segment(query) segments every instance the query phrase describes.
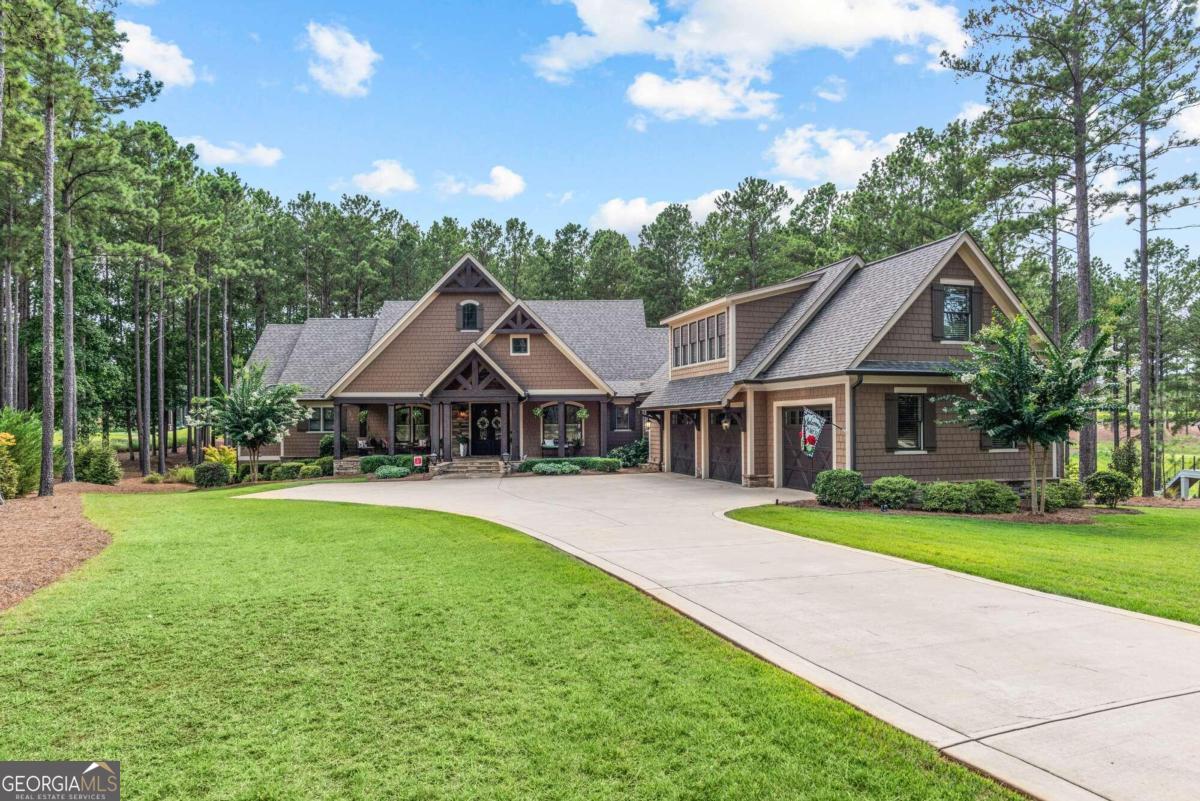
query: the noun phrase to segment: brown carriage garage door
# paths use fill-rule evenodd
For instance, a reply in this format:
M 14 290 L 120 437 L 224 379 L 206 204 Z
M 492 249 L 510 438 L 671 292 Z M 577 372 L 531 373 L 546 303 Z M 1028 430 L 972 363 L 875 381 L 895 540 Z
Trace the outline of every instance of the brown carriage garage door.
M 695 418 L 692 412 L 672 412 L 670 416 L 671 422 L 670 435 L 670 468 L 671 472 L 692 476 L 696 475 L 695 464 Z
M 742 433 L 744 429 L 741 410 L 714 410 L 709 412 L 708 430 L 709 434 L 709 470 L 708 474 L 710 478 L 740 484 L 742 479 Z
M 829 423 L 832 419 L 832 409 L 827 406 L 806 407 L 825 419 L 826 423 L 817 439 L 815 451 L 810 457 L 803 448 L 804 435 L 804 406 L 782 408 L 782 424 L 781 431 L 782 441 L 781 454 L 782 482 L 785 487 L 810 491 L 817 474 L 833 467 L 833 445 L 834 429 Z

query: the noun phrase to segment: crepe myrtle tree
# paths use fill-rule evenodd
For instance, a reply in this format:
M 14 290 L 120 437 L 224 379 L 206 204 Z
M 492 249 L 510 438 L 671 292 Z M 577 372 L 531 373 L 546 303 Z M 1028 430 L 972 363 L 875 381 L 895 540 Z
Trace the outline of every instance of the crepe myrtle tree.
M 985 434 L 994 441 L 1026 445 L 1029 455 L 1031 511 L 1037 515 L 1045 513 L 1045 488 L 1049 473 L 1049 447 L 1067 441 L 1071 432 L 1079 430 L 1096 410 L 1108 407 L 1108 388 L 1104 383 L 1107 362 L 1116 356 L 1107 348 L 1110 334 L 1103 331 L 1086 348 L 1078 343 L 1082 324 L 1069 331 L 1059 343 L 1034 341 L 1028 321 L 1019 315 L 1010 321 L 998 320 L 980 330 L 966 347 L 970 359 L 954 360 L 948 372 L 969 389 L 969 394 L 942 396 L 937 399 L 951 410 L 956 421 Z M 1036 447 L 1043 447 L 1040 479 Z
M 231 388 L 226 390 L 222 382 L 217 381 L 217 394 L 208 398 L 198 398 L 193 401 L 193 413 L 188 420 L 188 426 L 210 426 L 224 435 L 226 442 L 246 449 L 250 457 L 251 481 L 257 481 L 259 454 L 262 447 L 281 441 L 287 430 L 298 423 L 305 415 L 305 410 L 296 400 L 303 388 L 294 384 L 266 385 L 264 379 L 265 363 L 247 365 L 235 375 Z

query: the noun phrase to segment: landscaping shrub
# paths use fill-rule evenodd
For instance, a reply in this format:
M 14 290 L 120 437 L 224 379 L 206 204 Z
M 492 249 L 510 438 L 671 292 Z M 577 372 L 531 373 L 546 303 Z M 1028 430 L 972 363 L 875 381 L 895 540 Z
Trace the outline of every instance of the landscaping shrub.
M 326 434 L 321 439 L 319 445 L 319 455 L 323 457 L 332 457 L 334 450 L 334 434 Z M 350 444 L 348 439 L 343 434 L 342 439 L 342 451 L 345 455 L 350 452 Z
M 114 448 L 98 440 L 75 447 L 75 456 L 76 478 L 80 481 L 95 484 L 116 485 L 123 475 Z
M 426 467 L 414 468 L 412 454 L 398 454 L 393 456 L 385 455 L 374 455 L 363 457 L 360 462 L 360 472 L 367 474 L 374 473 L 382 466 L 406 467 L 410 472 L 425 472 Z
M 200 488 L 208 488 L 224 486 L 229 483 L 230 474 L 228 468 L 223 462 L 215 461 L 209 461 L 196 466 L 194 470 L 194 477 L 195 485 Z
M 272 475 L 272 480 L 293 480 L 299 478 L 301 469 L 306 465 L 300 462 L 281 462 L 275 466 Z
M 1113 449 L 1110 462 L 1110 469 L 1136 480 L 1140 474 L 1140 442 L 1130 439 Z
M 40 443 L 41 432 L 39 419 L 32 412 L 16 410 L 11 408 L 0 408 L 0 432 L 10 433 L 14 439 L 14 444 L 8 448 L 9 455 L 17 465 L 17 489 L 13 496 L 25 495 L 37 489 L 39 483 L 41 458 Z
M 147 484 L 159 484 L 163 483 L 164 478 L 162 474 L 152 471 L 143 478 L 143 482 Z
M 168 482 L 175 483 L 194 484 L 194 468 L 186 465 L 181 465 L 173 468 L 168 472 L 166 479 Z
M 17 496 L 19 476 L 19 468 L 11 453 L 16 444 L 16 439 L 11 433 L 0 431 L 0 504 L 6 499 L 11 499 Z
M 1009 487 L 999 482 L 991 480 L 979 480 L 968 483 L 970 494 L 967 505 L 967 512 L 975 514 L 1010 514 L 1016 512 L 1020 505 L 1020 496 Z
M 866 490 L 860 472 L 844 469 L 833 469 L 820 472 L 813 485 L 813 490 L 820 504 L 848 508 L 857 506 L 866 496 Z
M 872 503 L 882 508 L 903 509 L 916 502 L 919 492 L 919 486 L 918 482 L 904 476 L 888 476 L 875 480 L 870 487 L 869 494 Z
M 564 461 L 539 461 L 531 467 L 531 471 L 536 474 L 541 475 L 572 475 L 582 473 L 582 468 L 577 464 L 563 460 Z
M 539 472 L 536 466 L 546 464 L 562 464 L 575 466 L 580 469 L 572 472 L 578 472 L 582 470 L 589 470 L 599 472 L 617 472 L 622 466 L 621 460 L 617 458 L 587 457 L 548 457 L 527 459 L 517 466 L 517 472 Z M 539 474 L 548 474 L 543 472 Z
M 610 449 L 608 456 L 619 460 L 622 467 L 634 467 L 647 463 L 649 455 L 649 441 L 644 437 L 639 440 L 625 445 Z
M 1086 488 L 1098 502 L 1112 509 L 1130 497 L 1133 491 L 1133 480 L 1126 475 L 1113 471 L 1098 471 L 1087 478 L 1085 482 Z
M 206 447 L 203 449 L 205 462 L 219 462 L 225 465 L 230 474 L 234 474 L 237 469 L 237 463 L 238 459 L 236 449 L 228 446 L 220 445 L 218 446 Z
M 1079 481 L 1064 479 L 1057 482 L 1048 484 L 1045 489 L 1046 495 L 1046 511 L 1051 512 L 1063 508 L 1082 508 L 1086 497 L 1085 487 Z
M 251 472 L 251 465 L 247 462 L 239 465 L 236 475 L 236 481 L 240 483 L 248 480 Z M 263 465 L 259 464 L 259 476 L 264 477 Z
M 334 473 L 334 469 L 333 458 L 330 456 L 322 456 L 315 461 L 315 464 L 319 466 L 322 476 L 332 476 Z
M 972 490 L 968 485 L 942 481 L 928 484 L 923 488 L 921 509 L 928 511 L 962 513 L 966 512 L 972 496 Z
M 395 479 L 404 478 L 411 474 L 410 468 L 393 465 L 381 465 L 374 473 L 377 478 L 384 479 Z
M 306 479 L 319 478 L 323 476 L 321 465 L 314 463 L 302 465 L 299 474 L 299 478 Z

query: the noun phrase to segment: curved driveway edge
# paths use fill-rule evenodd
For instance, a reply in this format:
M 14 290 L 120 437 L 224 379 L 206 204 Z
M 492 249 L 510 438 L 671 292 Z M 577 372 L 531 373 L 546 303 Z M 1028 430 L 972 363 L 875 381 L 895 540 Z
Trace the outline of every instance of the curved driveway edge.
M 243 498 L 320 500 L 430 509 L 480 517 L 518 529 L 632 584 L 736 644 L 964 762 L 1038 798 L 1058 800 L 1169 801 L 1195 798 L 1200 772 L 1200 628 L 1025 589 L 900 559 L 760 528 L 724 517 L 728 509 L 805 496 L 791 490 L 755 489 L 664 474 L 515 478 L 461 481 L 319 483 L 248 495 Z

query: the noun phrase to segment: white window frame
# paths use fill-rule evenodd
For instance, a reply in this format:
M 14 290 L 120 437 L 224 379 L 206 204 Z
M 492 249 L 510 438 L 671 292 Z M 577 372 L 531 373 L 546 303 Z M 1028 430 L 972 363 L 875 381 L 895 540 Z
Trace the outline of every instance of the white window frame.
M 465 311 L 465 307 L 469 305 L 475 307 L 475 312 L 476 318 L 475 323 L 476 327 L 470 328 L 465 326 L 458 330 L 467 333 L 477 333 L 481 331 L 479 327 L 481 323 L 479 313 L 481 306 L 480 302 L 475 300 L 464 300 L 457 305 Z M 463 311 L 460 311 L 460 319 L 462 319 Z
M 511 334 L 509 337 L 509 343 L 510 347 L 509 352 L 511 356 L 529 356 L 531 352 L 531 337 L 527 334 Z M 514 343 L 518 340 L 524 340 L 526 344 L 525 352 L 521 353 L 514 350 Z
M 899 432 L 897 429 L 897 447 L 894 452 L 896 454 L 921 455 L 929 453 L 925 450 L 924 434 L 925 414 L 925 396 L 926 392 L 925 388 L 901 387 L 896 387 L 893 394 L 897 396 L 903 395 L 918 397 L 917 448 L 903 448 L 899 446 Z M 899 427 L 899 411 L 897 407 L 897 427 Z
M 944 345 L 961 345 L 970 341 L 970 332 L 975 323 L 973 318 L 974 314 L 972 293 L 975 282 L 964 279 L 943 279 L 940 283 L 943 290 L 943 307 L 941 311 L 943 318 L 943 328 L 945 324 L 945 291 L 949 289 L 966 290 L 967 296 L 967 338 L 963 339 L 944 338 L 938 342 Z

